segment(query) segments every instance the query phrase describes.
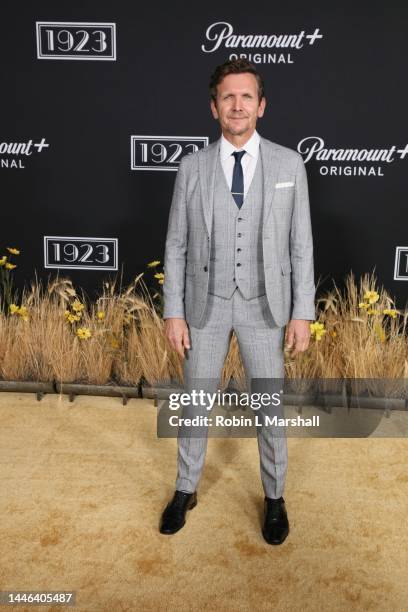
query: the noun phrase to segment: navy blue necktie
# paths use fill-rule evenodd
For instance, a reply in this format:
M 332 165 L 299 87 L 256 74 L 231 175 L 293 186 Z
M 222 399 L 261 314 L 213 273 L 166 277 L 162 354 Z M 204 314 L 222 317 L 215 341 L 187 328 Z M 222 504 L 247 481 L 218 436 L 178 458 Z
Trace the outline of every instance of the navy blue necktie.
M 243 171 L 241 163 L 241 159 L 245 153 L 245 149 L 241 151 L 236 151 L 231 154 L 235 157 L 235 164 L 233 170 L 233 174 L 231 191 L 238 208 L 242 207 L 244 196 L 244 186 Z

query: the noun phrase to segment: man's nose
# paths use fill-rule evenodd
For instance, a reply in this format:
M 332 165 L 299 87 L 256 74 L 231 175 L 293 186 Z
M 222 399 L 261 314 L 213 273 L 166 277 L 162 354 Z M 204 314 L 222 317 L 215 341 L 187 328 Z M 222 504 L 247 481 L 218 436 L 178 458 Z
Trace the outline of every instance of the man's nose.
M 236 96 L 234 99 L 233 109 L 236 111 L 238 111 L 242 110 L 242 100 L 241 98 Z

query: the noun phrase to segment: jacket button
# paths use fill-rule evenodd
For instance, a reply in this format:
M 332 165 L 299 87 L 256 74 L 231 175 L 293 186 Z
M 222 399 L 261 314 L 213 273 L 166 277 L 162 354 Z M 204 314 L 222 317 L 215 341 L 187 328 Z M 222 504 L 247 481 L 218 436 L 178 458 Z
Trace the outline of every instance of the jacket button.
M 236 263 L 237 267 L 241 266 L 241 263 L 237 263 L 237 265 Z
M 240 252 L 242 249 L 241 248 L 237 248 L 237 252 Z
M 239 217 L 238 219 L 237 217 L 237 221 L 241 221 L 243 219 Z
M 203 266 L 205 267 L 203 268 L 206 273 L 208 271 L 208 267 L 207 266 Z
M 240 233 L 238 233 L 237 236 L 240 237 L 243 235 Z

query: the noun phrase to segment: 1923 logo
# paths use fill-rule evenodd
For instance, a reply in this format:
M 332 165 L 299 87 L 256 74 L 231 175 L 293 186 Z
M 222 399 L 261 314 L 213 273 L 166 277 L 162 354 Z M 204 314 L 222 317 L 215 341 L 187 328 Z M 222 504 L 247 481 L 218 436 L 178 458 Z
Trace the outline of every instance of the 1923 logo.
M 37 59 L 63 59 L 86 60 L 116 60 L 116 23 L 70 22 L 44 22 L 36 22 L 37 54 Z
M 118 238 L 78 237 L 50 236 L 44 236 L 44 268 L 51 268 L 77 269 L 100 270 L 118 270 Z
M 403 280 L 408 281 L 408 247 L 398 246 L 396 249 L 395 263 L 394 274 L 394 280 Z
M 195 152 L 208 145 L 208 137 L 203 137 L 185 136 L 181 137 L 173 136 L 131 136 L 131 170 L 146 170 L 177 171 L 181 159 L 184 155 Z

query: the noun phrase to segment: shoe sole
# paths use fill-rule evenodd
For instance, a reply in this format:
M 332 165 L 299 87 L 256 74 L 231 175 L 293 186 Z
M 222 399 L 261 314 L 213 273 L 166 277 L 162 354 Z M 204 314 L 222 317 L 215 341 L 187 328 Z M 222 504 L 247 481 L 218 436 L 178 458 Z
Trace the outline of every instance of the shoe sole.
M 181 530 L 184 526 L 186 522 L 185 520 L 182 525 L 177 529 L 172 531 L 163 531 L 159 530 L 160 533 L 164 535 L 172 535 L 176 533 Z M 187 507 L 187 511 L 191 510 L 196 506 L 198 502 L 196 500 L 188 509 Z

